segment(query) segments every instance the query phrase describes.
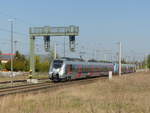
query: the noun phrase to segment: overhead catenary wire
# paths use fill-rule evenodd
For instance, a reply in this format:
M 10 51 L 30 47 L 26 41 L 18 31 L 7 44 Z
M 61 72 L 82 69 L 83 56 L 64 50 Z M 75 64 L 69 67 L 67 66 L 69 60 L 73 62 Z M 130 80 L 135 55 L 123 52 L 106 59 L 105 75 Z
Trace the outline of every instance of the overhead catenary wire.
M 16 20 L 15 21 L 25 24 L 29 26 L 30 24 L 30 26 L 34 24 L 32 24 L 30 23 L 25 21 L 25 20 L 19 18 L 8 14 L 2 11 L 0 11 L 0 15 L 8 18 L 12 18 Z M 29 34 L 22 33 L 22 32 L 15 31 L 13 32 L 15 35 L 19 35 L 29 37 Z M 7 29 L 3 28 L 0 28 L 0 31 L 6 32 L 10 33 L 11 31 Z
M 0 16 L 2 16 L 6 18 L 8 21 L 8 19 L 12 19 L 15 20 L 15 29 L 19 28 L 17 27 L 16 26 L 17 25 L 20 26 L 18 27 L 22 26 L 26 29 L 23 30 L 26 32 L 22 33 L 24 32 L 19 32 L 16 30 L 14 30 L 13 33 L 15 36 L 14 35 L 15 40 L 19 41 L 18 40 L 20 41 L 18 42 L 23 44 L 19 44 L 22 46 L 23 49 L 25 47 L 26 49 L 26 45 L 29 45 L 29 36 L 30 38 L 28 31 L 29 27 L 32 26 L 37 26 L 35 25 L 34 25 L 28 22 L 27 21 L 17 17 L 13 15 L 9 15 L 8 13 L 1 11 L 0 12 Z M 5 28 L 4 29 L 1 25 L 0 32 L 6 32 L 7 34 L 11 33 L 11 31 Z M 17 24 L 16 24 L 16 23 L 21 23 L 25 25 Z M 20 36 L 22 37 L 18 37 L 17 39 L 16 35 Z M 4 40 L 7 38 L 3 38 Z M 8 44 L 10 44 L 9 41 Z M 3 49 L 5 49 L 4 47 Z
M 25 33 L 15 31 L 12 33 L 19 35 L 28 36 L 30 35 L 25 34 Z M 10 33 L 11 31 L 7 29 L 1 28 L 0 27 L 0 31 L 6 32 Z
M 34 25 L 30 23 L 25 21 L 25 20 L 22 19 L 8 14 L 1 11 L 0 10 L 0 15 L 8 18 L 12 18 L 16 20 L 16 21 L 24 24 L 28 26 Z

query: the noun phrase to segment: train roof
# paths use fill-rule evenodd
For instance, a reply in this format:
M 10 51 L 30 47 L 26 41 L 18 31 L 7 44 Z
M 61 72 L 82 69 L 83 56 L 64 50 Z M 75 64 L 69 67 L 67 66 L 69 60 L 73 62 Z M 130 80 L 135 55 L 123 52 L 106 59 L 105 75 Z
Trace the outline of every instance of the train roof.
M 97 63 L 103 64 L 107 64 L 120 65 L 118 63 L 112 62 L 103 62 L 94 60 L 86 61 L 82 59 L 78 58 L 73 58 L 65 57 L 61 57 L 63 58 L 55 59 L 56 60 L 60 60 L 74 62 L 81 62 L 86 63 L 84 62 L 88 63 L 92 63 L 99 64 Z M 122 64 L 122 66 L 135 66 L 135 64 Z
M 58 59 L 54 59 L 57 60 L 61 60 L 67 62 L 76 63 L 80 63 L 78 62 L 83 63 L 94 64 L 92 63 L 97 64 L 108 64 L 109 65 L 114 63 L 110 63 L 106 62 L 107 63 L 103 62 L 93 62 L 89 61 L 91 62 L 80 59 L 76 59 L 72 58 L 74 59 L 70 58 L 72 59 L 68 58 L 67 59 L 65 58 L 62 58 Z
M 59 59 L 55 59 L 57 60 L 61 60 L 74 61 L 86 61 L 80 58 L 71 58 L 67 57 L 63 57 Z

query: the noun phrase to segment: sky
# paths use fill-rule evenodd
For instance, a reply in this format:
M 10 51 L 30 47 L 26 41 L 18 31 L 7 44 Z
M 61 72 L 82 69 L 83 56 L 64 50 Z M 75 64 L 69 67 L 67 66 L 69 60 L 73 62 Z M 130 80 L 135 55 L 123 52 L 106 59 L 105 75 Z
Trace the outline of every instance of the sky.
M 29 32 L 28 34 L 29 27 L 55 26 L 65 26 L 74 25 L 79 26 L 80 30 L 80 34 L 76 38 L 77 48 L 76 46 L 77 52 L 73 53 L 69 52 L 67 44 L 68 42 L 68 37 L 65 38 L 67 55 L 74 56 L 79 56 L 79 52 L 86 53 L 82 56 L 90 58 L 91 57 L 100 58 L 110 57 L 109 54 L 111 54 L 114 58 L 118 50 L 118 46 L 117 43 L 120 42 L 122 43 L 123 52 L 123 56 L 129 59 L 134 59 L 132 58 L 140 59 L 146 54 L 150 53 L 150 17 L 149 13 L 150 11 L 150 0 L 2 0 L 0 2 L 0 49 L 5 53 L 10 53 L 10 23 L 7 19 L 14 19 L 14 31 L 17 33 L 14 33 L 14 40 L 18 41 L 14 48 L 26 54 L 30 53 L 29 52 Z M 52 37 L 52 43 L 57 43 L 58 46 L 57 49 L 60 55 L 63 55 L 63 47 L 64 37 Z M 43 47 L 43 38 L 41 37 L 36 40 L 36 53 L 40 53 L 45 54 Z

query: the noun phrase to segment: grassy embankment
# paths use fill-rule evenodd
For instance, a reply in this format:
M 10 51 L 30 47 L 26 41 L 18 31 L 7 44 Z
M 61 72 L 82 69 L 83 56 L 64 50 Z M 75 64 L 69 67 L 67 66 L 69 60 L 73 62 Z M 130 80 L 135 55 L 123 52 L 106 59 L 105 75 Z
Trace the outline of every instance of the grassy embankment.
M 0 99 L 0 112 L 3 113 L 150 113 L 150 73 L 139 73 L 135 75 L 131 74 L 132 76 L 115 77 L 112 81 L 106 80 L 101 80 L 95 83 L 85 85 L 77 86 L 66 88 L 53 92 L 48 91 L 50 92 L 36 94 L 20 95 L 4 97 Z

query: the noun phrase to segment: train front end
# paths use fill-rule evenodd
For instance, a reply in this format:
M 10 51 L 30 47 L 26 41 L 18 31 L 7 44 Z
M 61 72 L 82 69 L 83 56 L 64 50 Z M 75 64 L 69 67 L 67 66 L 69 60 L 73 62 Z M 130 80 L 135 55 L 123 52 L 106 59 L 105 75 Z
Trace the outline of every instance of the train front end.
M 64 72 L 64 65 L 63 60 L 57 60 L 57 59 L 53 61 L 49 71 L 49 77 L 51 80 L 56 82 L 59 81 L 63 78 Z

